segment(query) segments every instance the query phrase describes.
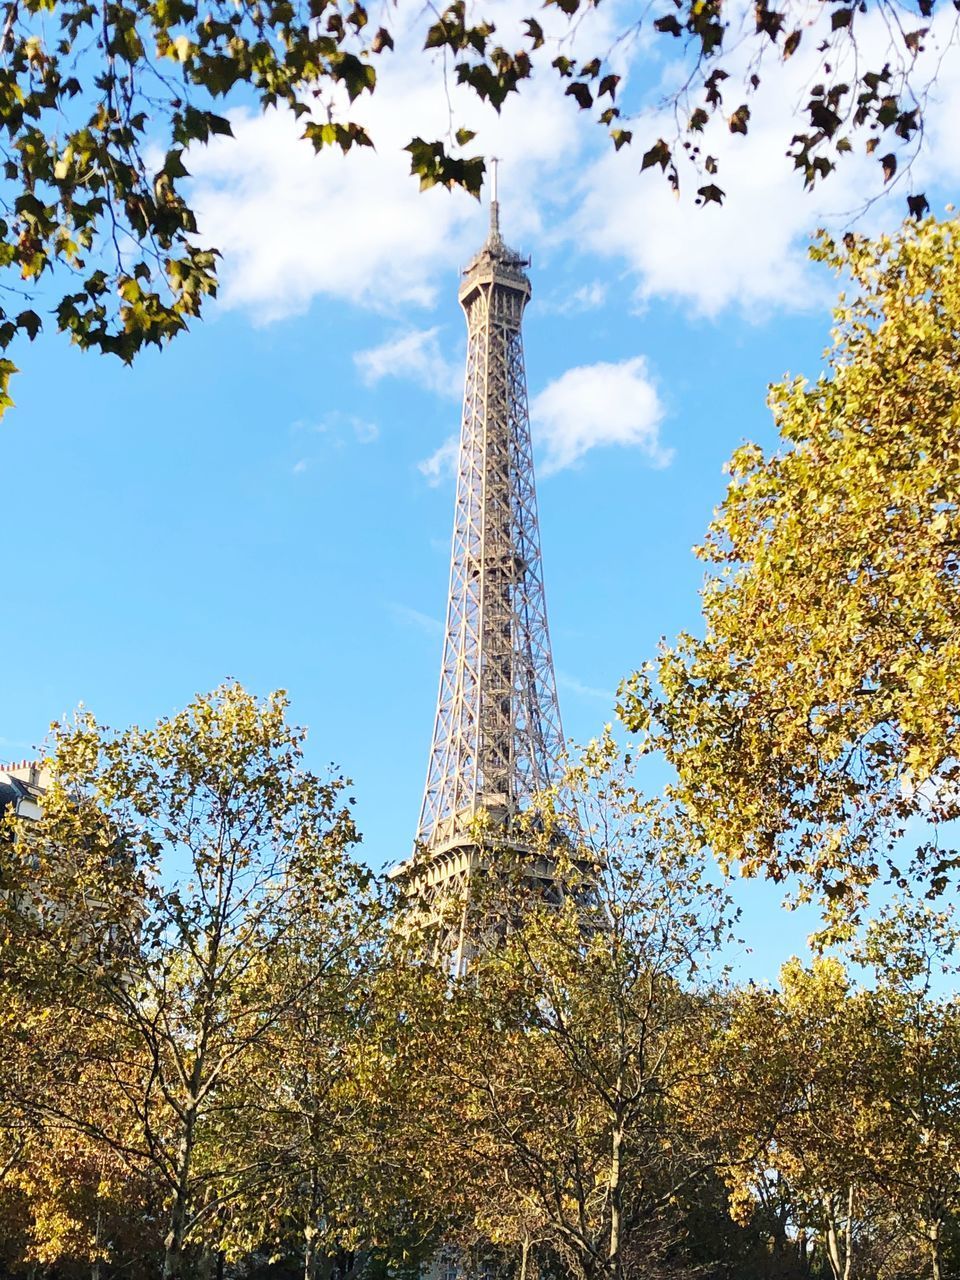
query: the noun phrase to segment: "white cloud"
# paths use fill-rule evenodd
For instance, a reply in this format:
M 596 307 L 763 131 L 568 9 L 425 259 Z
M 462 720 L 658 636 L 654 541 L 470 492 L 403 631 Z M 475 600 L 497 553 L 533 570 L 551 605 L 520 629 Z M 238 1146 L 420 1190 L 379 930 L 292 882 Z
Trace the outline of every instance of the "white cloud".
M 225 252 L 221 298 L 225 306 L 246 309 L 258 323 L 301 312 L 319 297 L 333 306 L 358 305 L 394 315 L 433 306 L 440 290 L 453 290 L 457 271 L 476 248 L 484 220 L 475 202 L 463 194 L 435 190 L 420 194 L 403 147 L 412 135 L 443 137 L 449 126 L 448 89 L 456 118 L 479 133 L 469 150 L 500 156 L 505 233 L 520 247 L 599 256 L 632 279 L 638 303 L 666 297 L 708 316 L 733 306 L 760 316 L 774 309 L 807 307 L 834 295 L 826 273 L 809 269 L 806 253 L 809 231 L 820 223 L 845 228 L 866 194 L 883 189 L 877 157 L 862 155 L 862 138 L 825 183 L 809 195 L 785 154 L 810 83 L 818 38 L 807 25 L 800 49 L 788 63 L 772 67 L 751 99 L 750 134 L 731 135 L 722 117 L 707 126 L 702 151 L 720 157 L 724 205 L 693 205 L 694 174 L 681 168 L 685 194 L 676 202 L 658 170 L 639 176 L 637 148 L 661 132 L 672 137 L 674 122 L 641 112 L 633 146 L 615 154 L 586 114 L 565 100 L 553 75 L 535 76 L 497 115 L 459 85 L 444 85 L 440 63 L 421 52 L 424 9 L 405 2 L 396 10 L 396 52 L 378 61 L 378 91 L 350 112 L 368 127 L 378 149 L 316 155 L 299 137 L 302 126 L 282 112 L 232 114 L 236 140 L 219 138 L 189 155 L 202 234 Z M 960 58 L 944 58 L 926 122 L 927 150 L 914 171 L 917 185 L 960 177 L 960 133 L 953 124 L 960 107 Z M 629 24 L 627 5 L 613 0 L 590 13 L 575 38 L 591 50 L 610 46 Z M 650 71 L 666 46 L 659 40 L 651 55 L 648 24 L 636 45 L 618 45 L 618 56 L 629 60 L 620 94 L 648 96 Z M 858 57 L 882 65 L 889 35 L 878 12 L 857 16 Z M 527 5 L 519 0 L 490 0 L 488 9 L 507 45 Z M 568 312 L 604 305 L 604 283 L 595 280 L 547 307 Z M 897 223 L 904 212 L 903 188 L 873 208 L 865 226 Z M 950 14 L 937 12 L 923 57 L 931 65 L 943 51 Z M 735 83 L 749 51 L 746 46 L 723 63 Z
M 402 164 L 391 146 L 384 157 L 363 153 L 314 155 L 309 144 L 299 139 L 300 128 L 289 116 L 277 111 L 261 116 L 241 111 L 231 116 L 236 141 L 224 139 L 191 156 L 191 167 L 197 178 L 195 197 L 201 234 L 224 252 L 222 301 L 227 308 L 245 308 L 259 324 L 303 312 L 317 296 L 389 311 L 406 305 L 429 306 L 434 301 L 437 266 L 457 261 L 468 210 L 463 200 L 420 199 L 415 185 L 402 182 Z
M 612 707 L 616 699 L 616 694 L 612 691 L 585 684 L 578 679 L 565 673 L 558 671 L 556 675 L 557 686 L 573 694 L 587 699 L 602 701 Z
M 510 209 L 505 229 L 522 244 L 541 236 L 540 198 L 569 185 L 569 170 L 591 132 L 572 100 L 564 102 L 552 78 L 531 81 L 496 114 L 470 90 L 444 79 L 442 59 L 422 52 L 424 21 L 432 20 L 420 4 L 401 4 L 391 23 L 397 50 L 377 61 L 377 92 L 359 99 L 348 111 L 369 131 L 377 149 L 359 148 L 344 156 L 327 147 L 318 155 L 299 137 L 304 127 L 284 111 L 232 113 L 233 139 L 221 138 L 191 151 L 189 161 L 201 234 L 224 251 L 222 301 L 227 307 L 247 309 L 256 321 L 264 323 L 304 311 L 317 296 L 397 314 L 411 306 L 431 307 L 441 280 L 450 281 L 476 248 L 482 217 L 475 201 L 463 193 L 434 189 L 421 195 L 404 148 L 412 136 L 443 137 L 449 132 L 451 102 L 458 120 L 478 133 L 468 152 L 502 156 L 501 192 Z M 490 15 L 497 20 L 498 36 L 510 40 L 526 7 L 520 0 L 491 0 Z M 612 35 L 611 16 L 591 14 L 577 37 L 600 48 Z
M 431 456 L 418 463 L 418 468 L 432 488 L 439 485 L 445 480 L 455 475 L 459 446 L 457 435 L 450 435 Z
M 372 443 L 379 439 L 380 431 L 378 425 L 354 415 L 335 410 L 318 420 L 298 419 L 291 424 L 290 430 L 295 434 L 305 433 L 323 436 L 336 445 L 342 445 L 351 437 L 361 444 Z
M 379 438 L 380 434 L 379 426 L 375 423 L 357 418 L 353 418 L 351 423 L 355 438 L 359 444 L 367 444 L 376 442 Z
M 668 466 L 673 453 L 660 443 L 659 428 L 665 412 L 643 355 L 617 363 L 605 362 L 572 368 L 550 383 L 530 401 L 531 425 L 541 458 L 537 468 L 543 477 L 578 464 L 590 449 L 613 445 L 639 448 L 654 467 Z M 434 487 L 455 476 L 459 444 L 457 435 L 450 435 L 429 458 L 418 463 L 419 470 Z
M 378 346 L 355 354 L 354 361 L 365 382 L 374 385 L 386 377 L 406 378 L 439 395 L 455 397 L 459 396 L 462 384 L 462 363 L 456 364 L 446 359 L 438 341 L 439 327 L 420 330 L 409 330 L 398 333 Z
M 439 619 L 414 608 L 395 602 L 389 602 L 388 607 L 389 611 L 395 620 L 403 625 L 410 626 L 421 631 L 430 636 L 441 634 L 443 630 L 443 624 Z
M 602 306 L 606 300 L 607 286 L 599 280 L 595 280 L 574 291 L 570 299 L 571 309 L 588 310 L 595 309 Z
M 854 136 L 854 153 L 842 158 L 836 171 L 809 193 L 785 153 L 803 118 L 799 115 L 820 66 L 817 28 L 806 26 L 800 50 L 788 63 L 768 67 L 758 91 L 750 96 L 751 125 L 746 136 L 731 133 L 722 115 L 714 119 L 699 139 L 702 153 L 719 158 L 718 185 L 727 192 L 723 204 L 695 205 L 697 184 L 692 167 L 680 164 L 683 198 L 675 198 L 657 167 L 638 178 L 635 165 L 622 164 L 622 154 L 607 153 L 586 169 L 581 184 L 583 201 L 571 220 L 584 246 L 630 269 L 638 303 L 662 297 L 688 304 L 695 312 L 712 316 L 731 306 L 762 318 L 775 309 L 800 310 L 830 302 L 836 291 L 828 275 L 808 263 L 809 234 L 818 226 L 846 230 L 868 199 L 885 192 L 878 156 L 866 157 L 863 137 Z M 927 148 L 912 176 L 921 183 L 955 177 L 960 167 L 960 142 L 950 114 L 960 108 L 960 59 L 947 57 L 939 72 L 939 87 L 929 107 Z M 840 78 L 854 74 L 854 58 L 862 69 L 888 60 L 890 33 L 881 13 L 857 16 L 857 47 L 834 63 Z M 897 225 L 905 214 L 905 189 L 899 186 L 875 203 L 857 225 L 868 232 Z M 925 69 L 930 72 L 946 41 L 952 18 L 944 13 L 937 39 L 929 35 Z M 673 117 L 644 121 L 642 137 L 673 136 Z M 734 85 L 750 50 L 745 46 L 725 66 Z M 740 102 L 727 92 L 730 110 Z M 829 15 L 818 15 L 829 30 Z
M 952 57 L 944 58 L 941 73 L 931 93 L 926 112 L 924 151 L 919 158 L 911 175 L 917 186 L 943 184 L 950 190 L 960 178 L 960 132 L 957 128 L 957 121 L 960 117 L 960 69 L 957 65 L 958 60 L 955 49 Z M 942 28 L 949 17 L 943 10 L 938 10 L 934 21 Z M 937 47 L 942 47 L 944 38 L 941 34 Z
M 673 453 L 661 445 L 658 431 L 665 412 L 657 391 L 649 377 L 645 357 L 639 356 L 617 363 L 604 362 L 569 369 L 531 400 L 530 410 L 535 439 L 543 456 L 541 474 L 548 475 L 577 464 L 590 449 L 614 445 L 639 448 L 653 466 L 662 467 L 669 463 Z
M 550 313 L 562 315 L 569 315 L 597 309 L 603 306 L 607 297 L 607 285 L 599 280 L 593 280 L 579 287 L 567 295 L 550 297 L 541 303 L 541 309 Z
M 290 424 L 290 432 L 298 441 L 301 449 L 306 442 L 303 437 L 319 437 L 318 443 L 325 450 L 340 450 L 353 443 L 364 445 L 375 443 L 379 438 L 380 430 L 377 424 L 347 413 L 334 411 L 315 421 L 299 419 Z M 292 474 L 301 475 L 310 469 L 318 459 L 312 455 L 305 455 L 298 458 L 291 467 Z

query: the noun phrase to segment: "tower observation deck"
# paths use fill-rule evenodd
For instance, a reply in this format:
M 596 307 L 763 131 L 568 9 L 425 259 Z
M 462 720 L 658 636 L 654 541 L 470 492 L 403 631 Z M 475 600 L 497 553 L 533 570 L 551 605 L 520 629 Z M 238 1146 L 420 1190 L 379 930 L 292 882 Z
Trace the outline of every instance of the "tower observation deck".
M 489 233 L 483 246 L 465 269 L 458 296 L 467 321 L 468 339 L 448 600 L 437 709 L 417 836 L 417 855 L 396 871 L 406 879 L 408 895 L 426 906 L 439 895 L 466 893 L 480 853 L 475 832 L 478 815 L 485 814 L 484 843 L 489 854 L 509 840 L 513 821 L 535 794 L 557 781 L 563 740 L 546 613 L 521 326 L 531 289 L 526 270 L 530 262 L 506 246 L 500 234 L 495 174 Z

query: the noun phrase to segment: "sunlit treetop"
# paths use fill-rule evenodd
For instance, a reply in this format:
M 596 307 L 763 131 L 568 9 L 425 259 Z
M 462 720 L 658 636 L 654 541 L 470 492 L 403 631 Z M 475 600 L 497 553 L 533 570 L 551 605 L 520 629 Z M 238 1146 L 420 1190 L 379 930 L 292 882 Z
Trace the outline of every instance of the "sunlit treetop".
M 661 749 L 678 773 L 674 791 L 722 862 L 779 880 L 797 876 L 804 895 L 820 892 L 836 920 L 880 877 L 904 885 L 917 876 L 932 895 L 947 889 L 958 862 L 947 824 L 960 816 L 960 342 L 960 226 L 929 219 L 874 242 L 850 236 L 840 245 L 823 236 L 814 255 L 852 280 L 852 293 L 839 301 L 826 370 L 813 384 L 796 378 L 772 386 L 769 401 L 783 446 L 772 455 L 746 444 L 730 460 L 730 486 L 699 552 L 711 568 L 703 594 L 704 636 L 683 635 L 623 686 L 623 715 L 632 729 L 646 732 L 648 749 Z

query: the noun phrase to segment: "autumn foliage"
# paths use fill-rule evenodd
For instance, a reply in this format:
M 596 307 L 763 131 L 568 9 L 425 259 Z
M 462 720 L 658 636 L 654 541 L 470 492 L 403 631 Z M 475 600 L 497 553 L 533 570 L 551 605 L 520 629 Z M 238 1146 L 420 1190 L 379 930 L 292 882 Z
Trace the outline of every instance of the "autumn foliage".
M 17 1278 L 206 1280 L 263 1275 L 345 1280 L 439 1272 L 549 1280 L 946 1280 L 960 1269 L 960 1012 L 951 825 L 960 814 L 958 625 L 960 280 L 956 224 L 924 222 L 887 241 L 821 241 L 817 255 L 851 277 L 822 375 L 813 383 L 788 379 L 770 391 L 782 447 L 772 455 L 748 445 L 732 459 L 730 488 L 707 537 L 703 636 L 684 636 L 623 685 L 621 709 L 640 746 L 622 751 L 608 730 L 570 763 L 564 782 L 516 821 L 514 855 L 501 844 L 465 904 L 471 939 L 468 972 L 453 977 L 392 886 L 360 862 L 346 779 L 310 771 L 282 694 L 261 701 L 229 683 L 152 727 L 109 730 L 87 714 L 53 732 L 50 784 L 39 821 L 7 817 L 0 842 L 0 1275 Z M 739 946 L 734 870 L 771 877 L 824 909 L 817 951 L 787 960 L 774 984 L 739 984 L 729 965 Z M 646 797 L 638 779 L 654 750 L 676 771 L 662 797 Z M 529 871 L 550 864 L 547 885 Z

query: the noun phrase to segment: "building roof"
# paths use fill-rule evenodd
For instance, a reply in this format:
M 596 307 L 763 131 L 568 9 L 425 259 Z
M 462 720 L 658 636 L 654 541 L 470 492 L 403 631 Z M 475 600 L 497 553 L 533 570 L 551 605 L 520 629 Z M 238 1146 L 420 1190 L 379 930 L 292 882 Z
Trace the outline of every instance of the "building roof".
M 0 816 L 4 815 L 8 809 L 13 809 L 18 815 L 33 818 L 39 817 L 39 805 L 45 790 L 46 777 L 41 763 L 34 761 L 22 761 L 15 764 L 0 765 Z

